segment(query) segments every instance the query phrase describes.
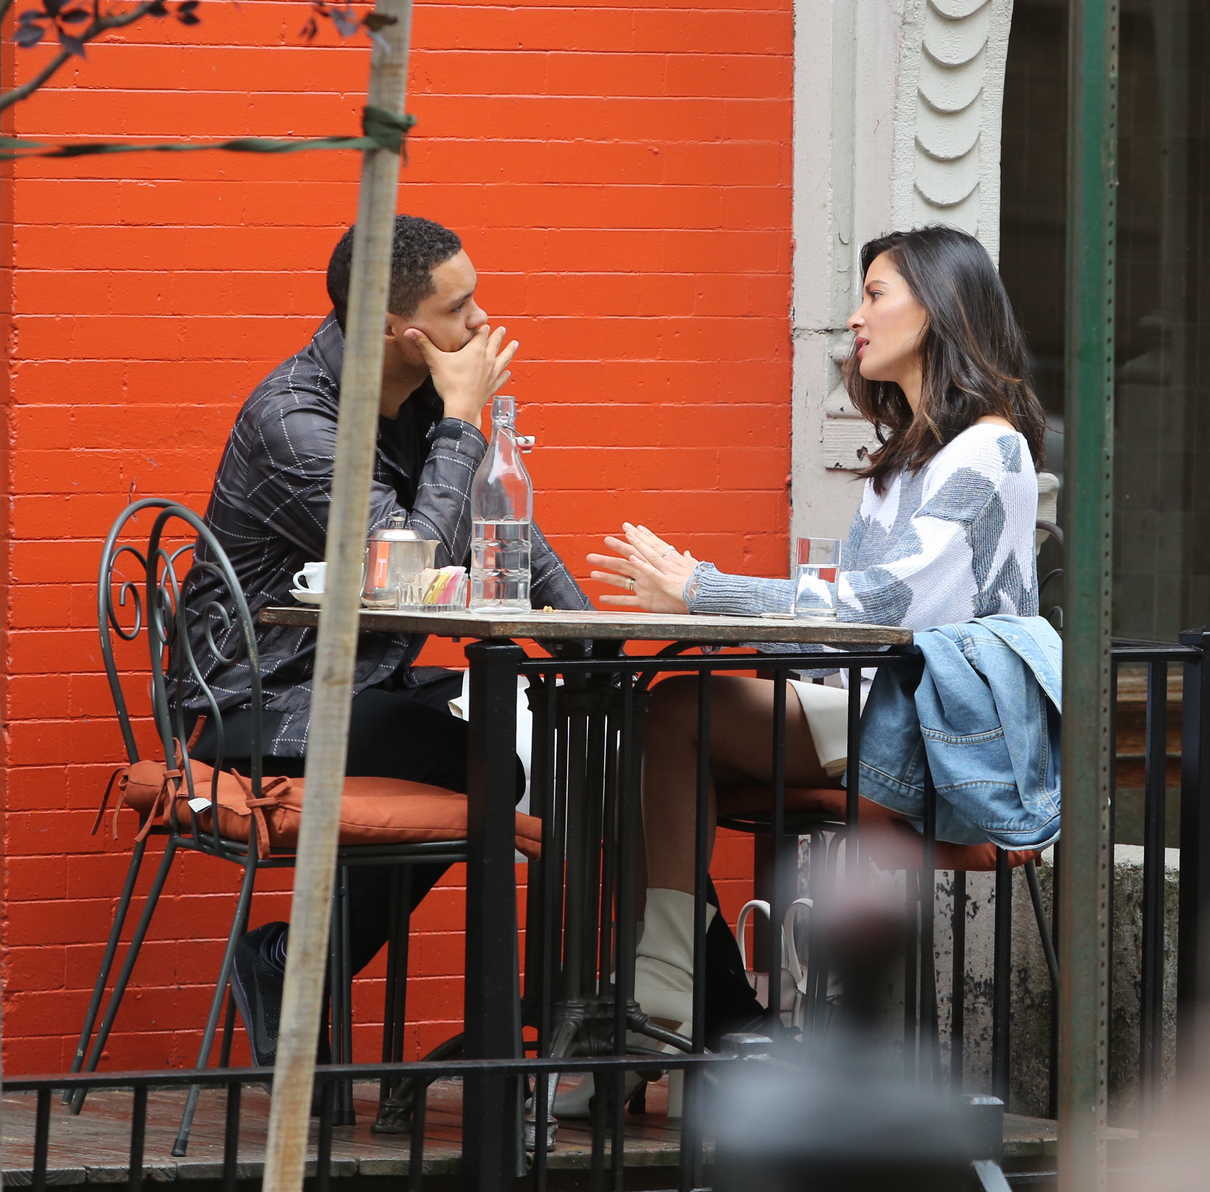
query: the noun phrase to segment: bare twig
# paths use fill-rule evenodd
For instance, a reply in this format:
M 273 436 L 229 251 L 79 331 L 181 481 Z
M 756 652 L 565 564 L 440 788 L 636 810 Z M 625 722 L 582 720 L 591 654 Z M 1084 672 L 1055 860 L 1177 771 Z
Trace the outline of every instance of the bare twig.
M 87 43 L 102 33 L 132 24 L 146 15 L 155 5 L 158 0 L 145 0 L 128 12 L 112 16 L 99 14 L 99 3 L 93 5 L 94 17 L 91 23 L 79 36 L 79 42 Z M 0 111 L 26 98 L 42 86 L 70 59 L 77 56 L 66 50 L 62 50 L 35 75 L 20 86 L 0 95 Z M 0 18 L 11 5 L 12 0 L 0 0 Z

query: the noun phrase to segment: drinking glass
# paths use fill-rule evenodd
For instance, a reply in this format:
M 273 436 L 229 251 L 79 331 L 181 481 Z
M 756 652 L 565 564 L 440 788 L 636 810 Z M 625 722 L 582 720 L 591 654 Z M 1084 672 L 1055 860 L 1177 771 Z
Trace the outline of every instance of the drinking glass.
M 796 538 L 795 565 L 795 591 L 794 612 L 796 617 L 836 617 L 837 587 L 841 564 L 841 540 L 834 538 L 808 536 Z

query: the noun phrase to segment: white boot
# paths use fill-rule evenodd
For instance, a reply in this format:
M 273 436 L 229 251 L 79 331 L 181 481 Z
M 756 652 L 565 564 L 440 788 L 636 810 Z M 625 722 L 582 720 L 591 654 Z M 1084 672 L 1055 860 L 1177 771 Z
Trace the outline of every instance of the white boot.
M 636 952 L 634 997 L 641 1009 L 656 1021 L 684 1035 L 692 1018 L 693 974 L 694 896 L 681 891 L 661 888 L 648 889 L 644 922 Z M 590 1102 L 595 1090 L 594 1078 L 589 1073 L 578 1084 L 556 1092 L 553 1109 L 556 1117 L 575 1118 L 590 1116 Z M 669 1076 L 668 1117 L 680 1117 L 683 1072 L 677 1071 Z M 627 1072 L 624 1096 L 628 1100 L 643 1079 L 637 1072 Z M 654 1041 L 640 1034 L 628 1033 L 627 1043 L 650 1049 Z M 708 903 L 705 922 L 707 930 L 717 909 Z M 666 1045 L 663 1049 L 672 1053 L 675 1049 Z
M 692 894 L 672 889 L 653 888 L 648 890 L 644 929 L 636 950 L 635 981 L 634 996 L 641 1009 L 651 1017 L 678 1030 L 692 1019 L 693 982 L 694 898 Z M 717 909 L 707 903 L 705 923 L 707 930 Z

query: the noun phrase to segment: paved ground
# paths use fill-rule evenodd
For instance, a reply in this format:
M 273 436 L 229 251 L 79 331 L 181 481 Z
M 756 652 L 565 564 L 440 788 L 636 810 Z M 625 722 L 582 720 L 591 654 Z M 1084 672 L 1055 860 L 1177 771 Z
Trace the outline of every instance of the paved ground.
M 72 1116 L 57 1098 L 52 1102 L 47 1182 L 58 1185 L 123 1184 L 129 1177 L 131 1094 L 105 1091 L 92 1094 L 80 1116 Z M 225 1099 L 221 1093 L 207 1089 L 202 1095 L 187 1157 L 170 1156 L 184 1098 L 183 1090 L 151 1093 L 144 1154 L 144 1179 L 157 1182 L 221 1179 Z M 377 1086 L 358 1085 L 355 1100 L 358 1124 L 334 1129 L 332 1175 L 336 1178 L 396 1176 L 409 1172 L 409 1148 L 407 1136 L 373 1134 L 370 1129 L 377 1105 Z M 650 1113 L 626 1118 L 625 1166 L 639 1172 L 676 1166 L 679 1153 L 679 1124 L 663 1117 L 663 1087 L 654 1085 L 649 1098 Z M 460 1138 L 460 1091 L 456 1082 L 444 1081 L 433 1085 L 427 1119 L 423 1162 L 425 1174 L 438 1177 L 458 1172 Z M 0 1156 L 4 1185 L 21 1186 L 30 1184 L 35 1125 L 33 1096 L 10 1093 L 0 1104 L 3 1117 Z M 1055 1122 L 1008 1114 L 1005 1120 L 1005 1169 L 1045 1168 L 1053 1163 L 1056 1135 Z M 241 1108 L 238 1178 L 255 1179 L 262 1174 L 269 1101 L 265 1088 L 246 1088 Z M 552 1174 L 587 1170 L 591 1156 L 591 1136 L 582 1125 L 563 1122 L 557 1147 L 548 1157 Z M 315 1157 L 315 1131 L 313 1126 L 310 1156 Z M 653 1186 L 640 1178 L 635 1186 Z

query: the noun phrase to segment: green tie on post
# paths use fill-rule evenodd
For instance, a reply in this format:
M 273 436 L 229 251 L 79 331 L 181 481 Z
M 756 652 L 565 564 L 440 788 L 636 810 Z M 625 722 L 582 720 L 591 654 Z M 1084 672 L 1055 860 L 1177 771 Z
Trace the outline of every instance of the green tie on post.
M 318 150 L 346 150 L 365 151 L 380 148 L 396 154 L 403 154 L 406 135 L 415 123 L 415 117 L 394 113 L 381 107 L 368 104 L 362 110 L 363 135 L 359 137 L 281 138 L 240 137 L 218 142 L 164 142 L 151 144 L 116 142 L 80 142 L 56 145 L 20 137 L 0 137 L 0 161 L 31 157 L 68 158 L 136 152 L 191 152 L 213 150 L 235 152 L 276 154 Z

